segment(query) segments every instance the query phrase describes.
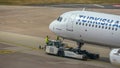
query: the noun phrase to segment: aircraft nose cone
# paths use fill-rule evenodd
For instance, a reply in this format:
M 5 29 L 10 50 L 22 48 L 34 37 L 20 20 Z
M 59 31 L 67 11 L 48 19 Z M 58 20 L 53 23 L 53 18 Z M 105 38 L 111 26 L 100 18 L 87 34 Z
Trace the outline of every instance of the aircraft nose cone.
M 52 32 L 54 27 L 54 26 L 53 22 L 49 25 L 49 28 Z

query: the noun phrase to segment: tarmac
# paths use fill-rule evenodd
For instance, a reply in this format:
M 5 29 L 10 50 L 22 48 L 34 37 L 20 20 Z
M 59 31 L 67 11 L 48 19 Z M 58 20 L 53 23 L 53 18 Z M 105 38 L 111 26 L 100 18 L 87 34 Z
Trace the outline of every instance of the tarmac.
M 47 5 L 43 5 L 35 4 L 37 5 L 31 4 L 28 6 L 48 6 L 52 7 L 65 8 L 92 8 L 101 9 L 99 8 L 104 9 L 120 9 L 120 5 L 118 4 L 109 5 L 105 4 L 107 5 L 103 4 L 55 4 Z
M 31 68 L 35 67 L 36 68 L 62 68 L 68 67 L 71 68 L 75 67 L 73 68 L 119 68 L 109 63 L 109 55 L 110 49 L 106 47 L 103 47 L 89 44 L 85 44 L 82 49 L 85 49 L 91 52 L 100 54 L 101 58 L 97 60 L 92 60 L 84 61 L 75 59 L 59 57 L 50 55 L 48 55 L 42 50 L 38 49 L 38 46 L 41 45 L 45 45 L 44 41 L 44 37 L 45 39 L 46 35 L 49 35 L 51 39 L 55 39 L 56 38 L 55 34 L 50 31 L 48 27 L 49 27 L 49 24 L 63 13 L 69 11 L 78 10 L 82 10 L 82 8 L 66 8 L 60 7 L 62 8 L 57 7 L 45 6 L 11 6 L 1 5 L 0 8 L 0 68 L 27 68 L 27 67 Z M 118 9 L 111 9 L 91 8 L 85 9 L 89 11 L 94 11 L 107 13 L 119 15 L 120 10 Z M 71 46 L 75 47 L 76 45 L 76 43 L 71 41 L 65 40 L 66 43 Z
M 38 68 L 62 68 L 60 67 L 65 68 L 118 68 L 114 66 L 107 62 L 105 62 L 98 60 L 92 60 L 84 61 L 76 59 L 66 58 L 55 56 L 51 55 L 47 55 L 44 51 L 45 50 L 41 50 L 29 48 L 21 46 L 15 46 L 4 43 L 5 44 L 1 43 L 0 44 L 0 59 L 1 57 L 0 62 L 0 68 L 35 68 L 33 67 Z M 7 53 L 4 52 L 7 51 L 9 50 L 9 52 Z M 1 51 L 2 49 L 2 53 Z

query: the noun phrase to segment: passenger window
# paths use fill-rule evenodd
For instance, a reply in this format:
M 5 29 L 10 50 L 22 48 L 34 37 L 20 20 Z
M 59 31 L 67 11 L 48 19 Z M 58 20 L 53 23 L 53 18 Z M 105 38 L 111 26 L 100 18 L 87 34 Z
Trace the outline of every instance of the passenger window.
M 104 28 L 107 29 L 107 26 Z
M 112 27 L 109 27 L 109 31 L 111 28 Z
M 78 24 L 78 22 L 75 23 Z
M 81 23 L 78 24 L 81 25 Z
M 102 30 L 104 27 L 105 26 L 102 26 Z
M 95 27 L 97 28 L 97 24 Z
M 115 28 L 115 31 L 117 31 L 117 28 Z
M 114 27 L 111 29 L 114 30 Z
M 100 28 L 101 28 L 100 24 L 99 27 Z
M 89 28 L 91 25 L 92 24 L 89 24 Z
M 86 22 L 86 27 L 88 25 Z
M 84 22 L 82 25 L 84 26 Z

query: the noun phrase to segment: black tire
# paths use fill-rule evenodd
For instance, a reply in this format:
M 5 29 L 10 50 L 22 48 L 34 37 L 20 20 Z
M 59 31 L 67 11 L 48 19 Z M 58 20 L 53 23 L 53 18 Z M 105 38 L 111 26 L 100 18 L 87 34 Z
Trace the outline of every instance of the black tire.
M 88 58 L 86 54 L 84 54 L 82 60 L 87 61 Z
M 64 51 L 58 51 L 57 55 L 61 57 L 64 57 Z
M 94 55 L 96 56 L 96 59 L 99 59 L 99 54 Z
M 90 56 L 90 59 L 99 59 L 99 54 L 90 54 L 89 58 Z
M 41 49 L 42 48 L 39 44 L 39 49 Z

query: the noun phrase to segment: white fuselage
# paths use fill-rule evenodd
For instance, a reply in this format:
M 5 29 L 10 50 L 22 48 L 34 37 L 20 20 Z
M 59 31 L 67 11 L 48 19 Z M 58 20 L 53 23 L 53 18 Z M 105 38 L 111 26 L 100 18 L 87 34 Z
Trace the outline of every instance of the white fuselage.
M 64 38 L 73 40 L 78 42 L 83 41 L 91 43 L 101 44 L 109 47 L 120 47 L 120 16 L 108 14 L 92 12 L 88 11 L 70 11 L 72 12 L 68 12 L 63 14 L 56 20 L 51 23 L 49 27 L 51 31 L 52 31 L 59 36 L 63 37 Z

